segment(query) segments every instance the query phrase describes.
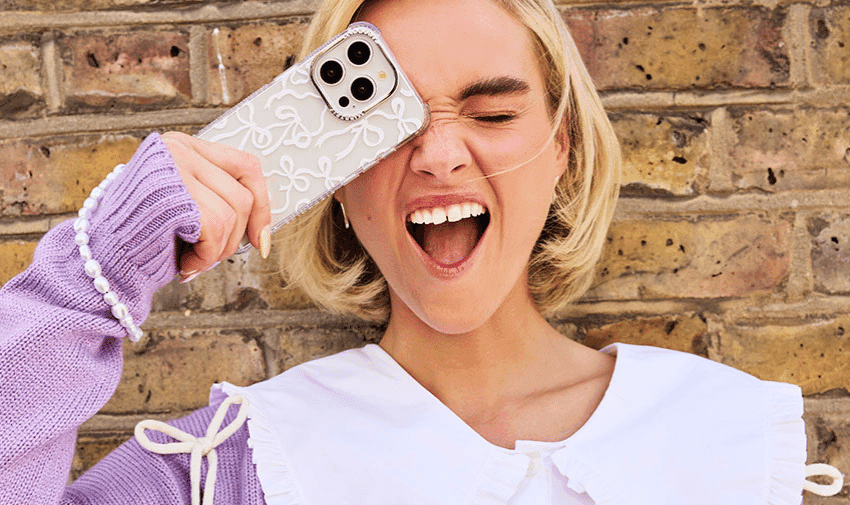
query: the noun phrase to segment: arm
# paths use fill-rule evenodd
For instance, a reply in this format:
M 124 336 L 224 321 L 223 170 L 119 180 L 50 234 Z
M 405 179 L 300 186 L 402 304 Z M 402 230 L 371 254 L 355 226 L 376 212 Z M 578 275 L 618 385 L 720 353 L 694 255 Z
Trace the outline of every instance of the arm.
M 95 414 L 113 394 L 121 375 L 121 339 L 126 334 L 84 270 L 71 220 L 55 227 L 39 243 L 31 266 L 0 289 L 0 498 L 0 503 L 56 503 L 64 488 L 73 455 L 77 426 Z M 200 237 L 200 212 L 185 187 L 169 153 L 158 135 L 153 135 L 144 142 L 121 175 L 113 181 L 90 219 L 89 245 L 113 291 L 138 323 L 147 317 L 154 292 L 177 275 L 175 236 L 192 243 Z
M 121 375 L 121 339 L 126 334 L 85 272 L 71 220 L 48 232 L 38 246 L 31 267 L 0 289 L 0 503 L 57 503 L 64 490 L 74 450 L 77 427 L 97 412 L 113 394 Z M 237 151 L 203 142 L 181 134 L 148 137 L 120 175 L 109 186 L 89 219 L 89 246 L 113 292 L 127 306 L 137 325 L 147 317 L 154 292 L 178 274 L 178 267 L 200 271 L 233 253 L 247 227 L 256 246 L 260 243 L 260 234 L 269 220 L 267 195 L 258 163 Z M 114 469 L 145 481 L 145 470 L 135 467 Z M 178 238 L 193 245 L 178 258 Z M 101 482 L 101 486 L 114 485 L 114 480 Z

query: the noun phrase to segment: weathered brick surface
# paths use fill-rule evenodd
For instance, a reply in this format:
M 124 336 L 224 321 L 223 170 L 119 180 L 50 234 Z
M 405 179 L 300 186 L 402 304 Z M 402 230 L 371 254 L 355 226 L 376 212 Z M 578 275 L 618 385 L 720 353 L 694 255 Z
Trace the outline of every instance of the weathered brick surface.
M 0 119 L 7 119 L 29 117 L 35 115 L 44 108 L 44 92 L 41 81 L 41 62 L 38 45 L 23 39 L 19 40 L 0 41 L 0 100 Z
M 806 424 L 807 444 L 809 458 L 808 463 L 821 462 L 833 465 L 845 474 L 846 468 L 850 467 L 850 400 L 846 399 L 827 398 L 807 401 L 804 419 Z M 845 503 L 839 499 L 847 500 L 850 496 L 850 484 L 845 476 L 845 485 L 834 503 Z M 811 500 L 811 503 L 833 503 L 833 501 L 822 500 Z
M 760 88 L 786 85 L 789 81 L 789 55 L 782 33 L 786 15 L 783 9 L 772 10 L 764 7 L 695 9 L 676 7 L 648 7 L 625 10 L 566 10 L 565 16 L 590 72 L 598 86 L 604 89 L 671 89 L 740 87 L 745 88 Z
M 794 383 L 800 386 L 806 395 L 826 392 L 831 390 L 850 391 L 850 360 L 846 359 L 850 350 L 850 317 L 843 316 L 832 320 L 787 324 L 769 322 L 754 324 L 727 325 L 717 337 L 717 341 L 712 348 L 712 358 L 745 371 L 763 379 Z
M 379 328 L 357 323 L 346 326 L 312 326 L 272 329 L 265 331 L 268 337 L 266 341 L 274 368 L 273 372 L 278 373 L 304 362 L 340 352 L 349 348 L 361 347 L 367 343 L 379 341 Z
M 0 258 L 3 258 L 0 262 L 0 285 L 4 284 L 13 277 L 23 271 L 31 262 L 36 245 L 36 241 L 9 241 L 5 242 L 0 242 Z
M 624 193 L 639 192 L 645 189 L 658 190 L 675 195 L 692 195 L 699 192 L 700 178 L 706 173 L 709 163 L 709 150 L 706 131 L 708 124 L 702 115 L 681 116 L 641 114 L 637 115 L 623 115 L 619 114 L 612 117 L 615 130 L 622 144 L 623 158 L 623 179 Z
M 224 380 L 239 385 L 246 385 L 265 379 L 266 375 L 262 349 L 258 341 L 262 335 L 257 330 L 204 330 L 188 328 L 175 328 L 163 330 L 151 330 L 145 339 L 134 345 L 125 345 L 124 350 L 125 361 L 122 379 L 118 389 L 100 413 L 166 412 L 177 410 L 196 409 L 207 405 L 210 385 Z
M 47 214 L 77 211 L 93 188 L 119 163 L 129 161 L 141 141 L 137 136 L 127 134 L 68 136 L 35 139 L 24 138 L 0 140 L 0 159 L 5 160 L 0 166 L 0 182 L 2 197 L 0 204 L 0 215 L 26 215 Z
M 214 104 L 235 104 L 271 80 L 295 62 L 308 21 L 304 18 L 292 18 L 275 23 L 255 24 L 233 28 L 221 27 L 210 30 L 207 37 L 209 72 L 207 79 L 209 84 L 209 101 Z M 224 64 L 224 70 L 219 69 L 219 63 Z
M 807 227 L 812 239 L 811 259 L 815 291 L 832 294 L 845 294 L 850 293 L 850 216 L 829 214 L 810 218 L 807 223 Z
M 97 33 L 77 34 L 59 39 L 65 75 L 66 105 L 70 110 L 107 110 L 114 107 L 125 108 L 131 106 L 142 108 L 178 106 L 191 101 L 191 86 L 189 78 L 188 33 L 172 29 L 119 33 Z
M 850 122 L 850 108 L 826 109 L 806 108 L 774 110 L 731 110 L 734 144 L 730 152 L 730 162 L 732 182 L 736 188 L 769 191 L 779 191 L 793 189 L 817 189 L 843 187 L 850 187 L 850 130 L 847 126 Z
M 156 5 L 160 6 L 194 4 L 205 4 L 205 0 L 64 0 L 60 1 L 46 0 L 0 0 L 0 10 L 16 11 L 21 10 L 51 12 L 66 12 L 100 10 L 131 9 L 139 7 Z M 221 3 L 231 2 L 234 0 L 225 0 Z
M 85 433 L 78 435 L 77 447 L 72 464 L 70 478 L 72 481 L 79 477 L 87 470 L 123 443 L 134 436 L 132 432 L 111 432 L 107 433 Z
M 776 290 L 789 270 L 791 225 L 786 219 L 755 215 L 740 215 L 720 217 L 705 217 L 690 221 L 681 220 L 654 222 L 631 221 L 615 222 L 609 231 L 608 242 L 597 270 L 595 282 L 588 295 L 590 299 L 606 299 L 701 298 L 735 297 Z
M 708 328 L 706 321 L 696 314 L 683 314 L 654 317 L 636 317 L 598 326 L 589 326 L 580 328 L 578 340 L 588 346 L 598 349 L 617 342 L 640 345 L 647 345 L 703 355 L 707 354 L 707 344 L 706 339 Z
M 812 78 L 815 84 L 850 84 L 850 6 L 834 2 L 836 5 L 825 7 L 816 7 L 812 9 L 809 18 L 809 29 L 811 40 L 809 56 Z

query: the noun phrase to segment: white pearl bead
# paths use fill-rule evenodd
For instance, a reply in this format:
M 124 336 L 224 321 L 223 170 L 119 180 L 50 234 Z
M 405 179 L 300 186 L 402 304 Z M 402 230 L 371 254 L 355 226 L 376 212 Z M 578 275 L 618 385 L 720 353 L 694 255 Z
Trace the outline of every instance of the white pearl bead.
M 79 247 L 79 251 L 82 258 L 82 259 L 87 260 L 91 260 L 92 258 L 92 254 L 90 249 L 87 245 L 83 245 Z
M 83 219 L 87 219 L 89 216 L 89 209 L 84 207 L 78 211 L 78 216 Z
M 96 277 L 101 275 L 101 267 L 97 261 L 92 259 L 86 261 L 85 266 L 85 270 L 88 276 L 92 278 L 96 278 Z
M 90 197 L 94 199 L 99 199 L 104 193 L 103 189 L 99 187 L 95 187 L 92 191 Z
M 97 186 L 97 187 L 101 189 L 101 190 L 105 190 L 105 189 L 109 184 L 109 180 L 105 179 Z
M 115 317 L 120 321 L 126 318 L 130 314 L 127 308 L 124 304 L 119 302 L 112 306 L 111 311 L 114 317 Z
M 126 165 L 124 164 L 118 164 L 113 170 L 116 174 L 120 174 L 126 167 Z
M 94 284 L 97 291 L 103 294 L 109 292 L 109 284 L 106 278 L 102 276 L 99 276 L 94 279 Z
M 86 231 L 88 228 L 88 221 L 81 217 L 77 218 L 74 222 L 73 227 L 76 232 Z
M 75 243 L 79 246 L 87 245 L 89 241 L 89 236 L 85 232 L 81 231 L 75 235 Z
M 130 329 L 130 339 L 132 342 L 136 342 L 141 339 L 144 335 L 143 331 L 139 328 L 139 327 L 135 326 L 131 328 Z
M 83 207 L 90 210 L 94 210 L 97 206 L 97 201 L 90 197 L 84 200 Z
M 117 296 L 114 292 L 109 292 L 105 294 L 104 295 L 104 299 L 106 303 L 110 306 L 115 306 L 118 302 L 119 304 Z
M 117 176 L 115 172 L 110 172 L 106 177 L 105 179 L 110 182 L 114 180 L 116 177 Z
M 120 324 L 125 328 L 129 329 L 135 327 L 134 321 L 131 315 L 128 312 L 127 316 L 119 320 Z

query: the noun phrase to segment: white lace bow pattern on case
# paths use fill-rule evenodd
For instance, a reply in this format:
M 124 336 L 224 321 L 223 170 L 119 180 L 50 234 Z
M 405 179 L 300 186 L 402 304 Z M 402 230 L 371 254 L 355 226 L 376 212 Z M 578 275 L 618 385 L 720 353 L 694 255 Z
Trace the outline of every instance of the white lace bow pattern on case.
M 116 294 L 110 290 L 109 282 L 102 274 L 101 265 L 92 257 L 92 253 L 88 245 L 89 241 L 88 228 L 91 215 L 97 207 L 99 198 L 103 195 L 106 188 L 125 168 L 125 164 L 118 164 L 98 186 L 94 188 L 78 213 L 78 217 L 74 222 L 73 227 L 76 232 L 75 241 L 79 248 L 80 255 L 85 262 L 85 273 L 93 279 L 96 290 L 103 295 L 104 300 L 110 307 L 113 315 L 127 331 L 131 341 L 136 342 L 143 336 L 143 332 L 135 323 L 126 305 L 120 302 Z

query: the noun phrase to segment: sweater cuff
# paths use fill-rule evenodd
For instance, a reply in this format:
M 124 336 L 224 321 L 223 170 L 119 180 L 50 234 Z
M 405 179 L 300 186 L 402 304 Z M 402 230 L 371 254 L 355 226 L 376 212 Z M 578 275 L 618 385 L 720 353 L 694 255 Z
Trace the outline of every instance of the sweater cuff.
M 110 288 L 129 309 L 138 324 L 147 317 L 154 292 L 171 281 L 178 272 L 177 256 L 180 240 L 191 243 L 197 242 L 200 234 L 200 213 L 181 178 L 171 155 L 159 134 L 153 133 L 145 139 L 125 168 L 109 185 L 90 218 L 89 246 L 95 259 L 101 264 L 103 275 L 110 283 Z

